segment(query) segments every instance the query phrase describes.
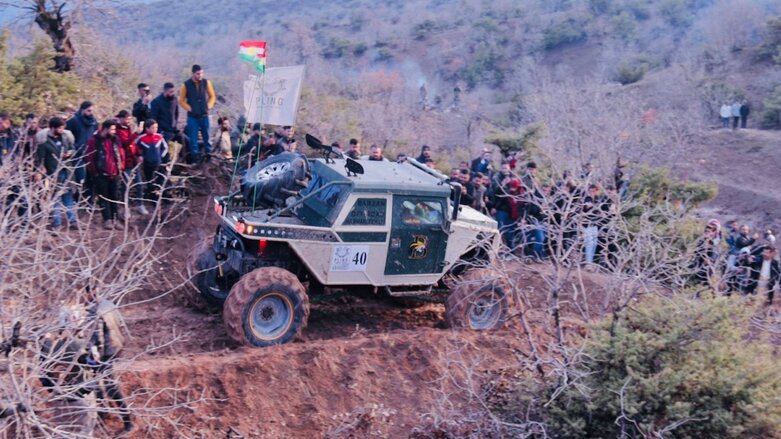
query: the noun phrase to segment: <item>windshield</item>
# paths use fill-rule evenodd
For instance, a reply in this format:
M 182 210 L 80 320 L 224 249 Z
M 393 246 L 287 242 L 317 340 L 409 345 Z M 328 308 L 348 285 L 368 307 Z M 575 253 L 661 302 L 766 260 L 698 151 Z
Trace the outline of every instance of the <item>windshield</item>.
M 300 192 L 300 198 L 306 198 L 304 202 L 293 211 L 304 223 L 315 226 L 328 227 L 332 225 L 339 213 L 349 191 L 350 186 L 346 184 L 333 184 L 329 185 L 330 181 L 313 172 L 312 178 L 306 188 Z

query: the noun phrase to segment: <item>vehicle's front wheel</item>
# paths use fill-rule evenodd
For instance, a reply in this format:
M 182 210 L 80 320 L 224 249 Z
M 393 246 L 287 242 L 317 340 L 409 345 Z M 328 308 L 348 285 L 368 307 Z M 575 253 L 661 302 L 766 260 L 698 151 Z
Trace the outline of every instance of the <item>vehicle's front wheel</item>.
M 508 302 L 503 284 L 493 271 L 489 270 L 473 269 L 460 276 L 448 295 L 445 305 L 445 316 L 447 324 L 452 328 L 463 328 L 475 330 L 494 330 L 499 329 L 503 326 L 506 319 L 508 308 Z
M 287 343 L 298 337 L 306 326 L 309 314 L 309 300 L 303 285 L 292 272 L 276 267 L 263 267 L 254 270 L 244 276 L 233 286 L 224 305 L 223 316 L 228 334 L 232 339 L 240 343 L 257 347 L 262 347 Z

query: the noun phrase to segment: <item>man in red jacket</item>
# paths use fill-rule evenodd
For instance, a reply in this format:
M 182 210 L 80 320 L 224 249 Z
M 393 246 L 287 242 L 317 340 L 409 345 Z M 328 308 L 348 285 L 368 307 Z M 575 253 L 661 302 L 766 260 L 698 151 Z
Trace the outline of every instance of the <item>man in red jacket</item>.
M 140 153 L 136 144 L 138 133 L 134 132 L 131 127 L 132 121 L 132 116 L 127 110 L 122 110 L 116 115 L 117 129 L 116 135 L 125 154 L 124 167 L 124 181 L 129 190 L 131 197 L 136 205 L 136 211 L 141 215 L 147 215 L 148 213 L 143 201 L 144 191 L 140 167 Z M 131 196 L 135 191 L 135 197 Z
M 87 170 L 92 177 L 102 210 L 102 214 L 104 222 L 104 228 L 109 229 L 114 227 L 117 214 L 117 207 L 120 202 L 119 195 L 119 186 L 125 162 L 125 152 L 116 136 L 117 128 L 116 121 L 108 120 L 103 122 L 96 135 L 88 139 L 85 155 L 87 162 Z

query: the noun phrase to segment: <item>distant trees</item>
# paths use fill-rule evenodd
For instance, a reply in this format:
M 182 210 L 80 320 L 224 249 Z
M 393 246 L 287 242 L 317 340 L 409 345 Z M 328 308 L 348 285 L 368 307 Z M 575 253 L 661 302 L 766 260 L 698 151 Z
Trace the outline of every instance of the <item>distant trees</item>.
M 773 92 L 764 100 L 764 109 L 761 115 L 761 124 L 762 128 L 771 129 L 781 129 L 781 86 L 777 86 Z
M 760 59 L 764 59 L 769 60 L 777 64 L 781 64 L 781 16 L 771 18 L 767 21 L 762 44 L 760 46 L 757 53 Z
M 31 52 L 25 55 L 7 62 L 7 33 L 2 33 L 0 37 L 0 108 L 11 113 L 15 117 L 21 118 L 25 113 L 50 114 L 58 111 L 62 111 L 64 107 L 77 101 L 78 97 L 78 78 L 71 73 L 65 72 L 61 74 L 54 72 L 53 51 L 47 47 L 45 41 L 40 40 L 36 41 Z
M 587 36 L 583 28 L 583 24 L 572 18 L 554 24 L 543 31 L 543 41 L 542 45 L 545 50 L 552 50 L 563 46 L 580 42 L 585 40 Z

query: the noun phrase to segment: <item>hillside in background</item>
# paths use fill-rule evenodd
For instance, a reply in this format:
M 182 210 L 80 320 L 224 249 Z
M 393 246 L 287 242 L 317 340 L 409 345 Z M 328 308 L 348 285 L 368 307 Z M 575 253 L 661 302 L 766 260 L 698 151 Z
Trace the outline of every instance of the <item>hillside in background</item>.
M 155 83 L 186 77 L 189 64 L 202 63 L 222 95 L 221 113 L 239 115 L 240 83 L 252 71 L 235 56 L 240 39 L 267 39 L 270 67 L 305 63 L 308 72 L 299 117 L 300 128 L 326 139 L 344 141 L 352 137 L 383 145 L 391 156 L 397 152 L 416 153 L 421 144 L 432 144 L 439 159 L 437 164 L 443 171 L 472 156 L 485 145 L 486 137 L 516 137 L 532 124 L 541 124 L 542 132 L 535 158 L 573 171 L 589 160 L 608 176 L 618 155 L 637 163 L 676 166 L 683 175 L 709 179 L 708 172 L 693 172 L 672 158 L 708 148 L 702 133 L 718 126 L 718 109 L 722 102 L 747 99 L 753 111 L 748 128 L 758 128 L 766 100 L 781 82 L 781 69 L 761 52 L 773 38 L 768 19 L 781 13 L 781 4 L 767 0 L 660 0 L 516 1 L 428 0 L 374 2 L 359 0 L 324 5 L 317 1 L 265 2 L 228 0 L 216 5 L 205 1 L 157 2 L 122 13 L 120 31 L 110 34 L 141 76 Z
M 259 38 L 268 41 L 268 66 L 304 64 L 307 72 L 298 121 L 299 131 L 312 133 L 324 140 L 345 142 L 352 137 L 384 146 L 389 157 L 401 152 L 415 155 L 422 144 L 433 145 L 438 167 L 444 171 L 473 156 L 491 139 L 512 139 L 530 131 L 539 135 L 526 155 L 550 166 L 556 174 L 592 161 L 603 175 L 609 175 L 618 156 L 638 164 L 676 166 L 682 175 L 709 179 L 708 172 L 693 172 L 671 157 L 688 157 L 689 151 L 708 151 L 706 132 L 718 126 L 719 105 L 746 98 L 752 109 L 748 128 L 758 128 L 768 101 L 780 115 L 781 111 L 781 70 L 773 57 L 781 44 L 781 24 L 771 28 L 772 17 L 781 14 L 781 4 L 771 0 L 630 0 L 484 1 L 474 0 L 350 1 L 328 4 L 307 0 L 285 2 L 226 0 L 217 4 L 202 0 L 122 4 L 114 11 L 91 11 L 79 22 L 77 44 L 82 63 L 80 75 L 113 91 L 102 103 L 89 86 L 81 89 L 99 104 L 99 113 L 109 116 L 134 100 L 133 83 L 143 80 L 157 89 L 164 82 L 185 80 L 193 63 L 202 64 L 220 95 L 217 113 L 237 117 L 242 113 L 241 85 L 252 69 L 237 59 L 238 41 Z M 29 43 L 29 29 L 21 29 L 9 44 L 22 52 Z

